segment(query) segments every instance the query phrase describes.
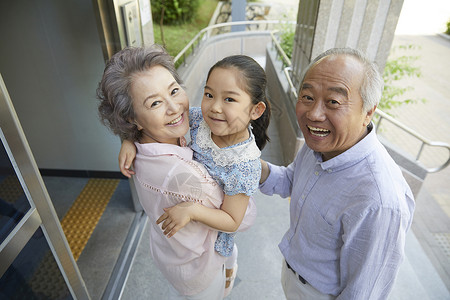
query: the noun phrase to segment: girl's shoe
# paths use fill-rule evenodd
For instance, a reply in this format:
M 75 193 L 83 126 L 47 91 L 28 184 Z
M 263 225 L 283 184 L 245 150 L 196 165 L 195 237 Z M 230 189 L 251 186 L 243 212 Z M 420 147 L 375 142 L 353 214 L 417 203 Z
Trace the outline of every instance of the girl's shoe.
M 238 268 L 237 262 L 232 269 L 232 274 L 228 277 L 226 277 L 226 285 L 224 293 L 224 298 L 228 296 L 230 293 L 234 285 L 234 283 L 236 276 Z M 228 284 L 228 288 L 227 286 Z

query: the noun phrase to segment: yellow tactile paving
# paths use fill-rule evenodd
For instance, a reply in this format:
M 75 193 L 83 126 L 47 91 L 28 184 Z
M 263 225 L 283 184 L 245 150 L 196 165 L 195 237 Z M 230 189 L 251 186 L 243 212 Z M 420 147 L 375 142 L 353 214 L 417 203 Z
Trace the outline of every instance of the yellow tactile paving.
M 90 179 L 74 203 L 61 222 L 62 227 L 69 244 L 75 260 L 77 260 L 81 254 L 91 235 L 102 215 L 119 182 L 119 179 Z
M 63 277 L 53 256 L 51 251 L 48 251 L 42 259 L 39 265 L 29 282 L 30 287 L 34 293 L 39 295 L 43 298 L 40 299 L 64 299 L 67 293 L 67 287 Z

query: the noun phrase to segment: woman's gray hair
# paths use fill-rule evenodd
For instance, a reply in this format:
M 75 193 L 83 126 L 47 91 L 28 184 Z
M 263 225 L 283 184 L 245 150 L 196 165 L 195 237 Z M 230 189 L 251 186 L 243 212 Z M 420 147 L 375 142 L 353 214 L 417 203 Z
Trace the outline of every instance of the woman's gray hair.
M 127 139 L 133 141 L 138 141 L 142 134 L 134 123 L 135 115 L 132 104 L 132 99 L 130 95 L 130 89 L 133 79 L 133 75 L 145 71 L 154 66 L 161 66 L 167 69 L 178 83 L 182 86 L 182 81 L 177 72 L 173 62 L 173 58 L 159 45 L 155 45 L 148 47 L 127 47 L 113 55 L 107 63 L 101 80 L 97 89 L 97 97 L 100 101 L 98 109 L 101 122 L 122 139 Z
M 333 48 L 324 52 L 315 58 L 309 65 L 303 75 L 300 86 L 302 86 L 307 72 L 320 61 L 324 58 L 329 56 L 348 55 L 354 57 L 363 65 L 365 74 L 364 75 L 362 84 L 360 88 L 360 95 L 363 101 L 363 108 L 365 111 L 369 111 L 376 105 L 378 105 L 382 95 L 384 82 L 376 64 L 368 59 L 362 52 L 356 49 L 348 48 Z

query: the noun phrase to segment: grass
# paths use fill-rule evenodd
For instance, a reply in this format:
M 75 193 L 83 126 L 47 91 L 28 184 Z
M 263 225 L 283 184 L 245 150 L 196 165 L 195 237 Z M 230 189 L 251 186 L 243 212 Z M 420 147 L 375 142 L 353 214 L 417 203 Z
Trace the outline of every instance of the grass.
M 169 54 L 175 57 L 195 36 L 199 31 L 208 26 L 211 18 L 218 3 L 218 0 L 199 0 L 199 8 L 196 17 L 191 23 L 180 25 L 163 25 L 164 39 L 166 43 L 165 47 Z M 160 24 L 153 23 L 155 43 L 163 45 L 162 44 Z

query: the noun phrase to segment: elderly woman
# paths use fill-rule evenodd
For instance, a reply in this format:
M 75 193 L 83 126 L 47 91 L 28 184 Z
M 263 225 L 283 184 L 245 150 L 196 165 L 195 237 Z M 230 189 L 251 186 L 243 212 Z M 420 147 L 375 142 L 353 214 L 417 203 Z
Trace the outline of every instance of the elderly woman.
M 134 165 L 136 187 L 139 199 L 150 220 L 150 251 L 155 263 L 170 283 L 169 299 L 222 299 L 224 294 L 225 276 L 223 267 L 225 258 L 213 250 L 218 232 L 198 222 L 191 222 L 170 239 L 166 237 L 156 221 L 166 208 L 184 201 L 194 201 L 211 208 L 219 208 L 223 200 L 223 192 L 201 164 L 192 160 L 192 150 L 186 146 L 184 136 L 189 129 L 189 101 L 175 68 L 171 57 L 160 47 L 155 46 L 147 48 L 126 48 L 114 55 L 107 64 L 96 94 L 100 102 L 99 111 L 102 122 L 121 138 L 134 141 L 137 148 L 137 154 Z

